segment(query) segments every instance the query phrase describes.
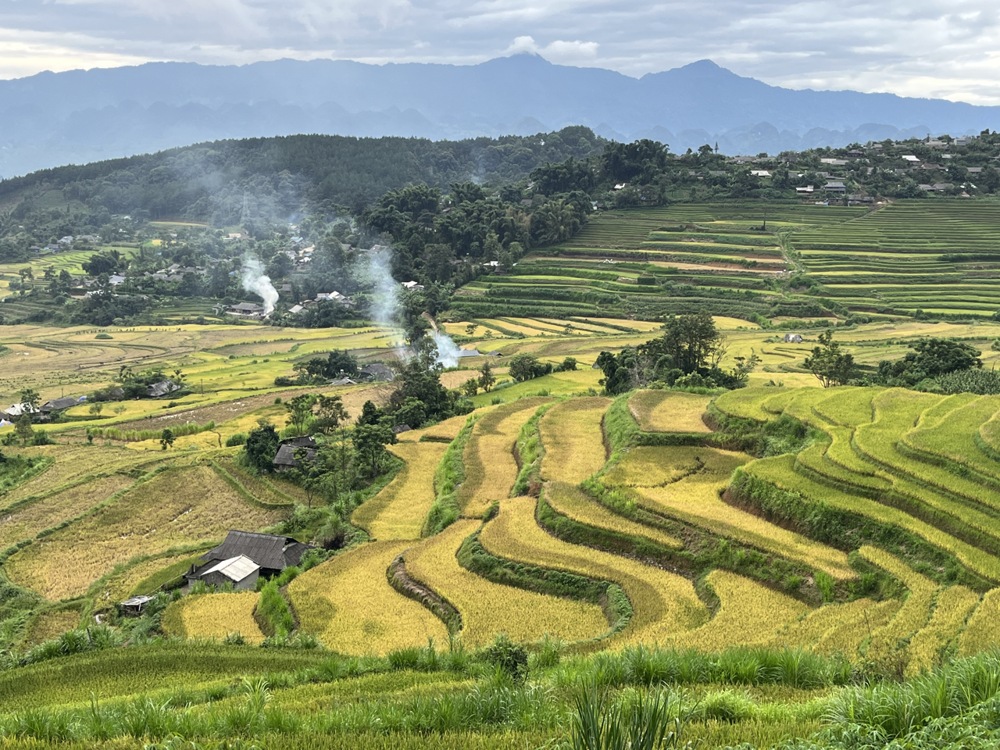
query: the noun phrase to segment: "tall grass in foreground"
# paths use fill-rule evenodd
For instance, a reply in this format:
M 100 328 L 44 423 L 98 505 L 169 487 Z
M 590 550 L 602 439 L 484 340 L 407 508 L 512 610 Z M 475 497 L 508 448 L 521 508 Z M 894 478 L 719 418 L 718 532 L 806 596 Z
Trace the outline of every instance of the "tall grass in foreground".
M 677 694 L 663 691 L 641 693 L 629 699 L 612 700 L 605 688 L 593 683 L 583 683 L 575 699 L 575 714 L 572 721 L 572 750 L 659 750 L 678 746 L 681 736 L 683 707 Z

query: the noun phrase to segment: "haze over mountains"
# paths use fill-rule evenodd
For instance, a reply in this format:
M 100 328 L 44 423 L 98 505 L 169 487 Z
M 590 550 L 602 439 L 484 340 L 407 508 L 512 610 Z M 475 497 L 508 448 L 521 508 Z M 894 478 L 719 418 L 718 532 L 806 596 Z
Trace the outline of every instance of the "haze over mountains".
M 946 133 L 957 136 L 999 127 L 1000 109 L 939 100 L 904 98 L 895 95 L 787 90 L 737 75 L 706 60 L 636 79 L 608 70 L 555 65 L 527 53 L 470 66 L 418 64 L 370 65 L 348 61 L 275 61 L 242 66 L 205 66 L 188 63 L 154 63 L 133 67 L 42 74 L 0 83 L 0 177 L 9 177 L 52 166 L 93 161 L 218 139 L 311 133 L 369 136 L 398 135 L 445 139 L 536 133 L 585 124 L 600 135 L 620 141 L 650 138 L 667 143 L 675 153 L 709 143 L 730 154 L 769 152 Z

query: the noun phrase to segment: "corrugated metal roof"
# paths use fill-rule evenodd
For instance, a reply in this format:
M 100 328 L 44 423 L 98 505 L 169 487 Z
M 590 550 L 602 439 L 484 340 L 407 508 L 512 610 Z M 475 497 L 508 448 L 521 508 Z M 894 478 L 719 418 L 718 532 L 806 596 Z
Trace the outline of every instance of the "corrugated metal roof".
M 244 531 L 230 530 L 223 544 L 207 553 L 202 559 L 206 562 L 214 560 L 225 560 L 242 555 L 249 558 L 262 568 L 277 570 L 281 570 L 290 565 L 298 565 L 302 555 L 309 547 L 298 542 L 292 538 Z
M 222 561 L 202 573 L 202 577 L 211 573 L 219 573 L 229 578 L 235 582 L 241 581 L 260 569 L 260 566 L 251 559 L 243 555 L 239 555 Z

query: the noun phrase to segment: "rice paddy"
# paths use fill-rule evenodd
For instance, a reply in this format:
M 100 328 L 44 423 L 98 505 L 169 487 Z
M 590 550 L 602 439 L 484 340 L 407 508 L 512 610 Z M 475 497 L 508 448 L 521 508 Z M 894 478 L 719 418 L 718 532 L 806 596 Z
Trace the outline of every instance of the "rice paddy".
M 189 596 L 170 605 L 163 615 L 163 626 L 168 635 L 192 639 L 223 640 L 230 637 L 239 636 L 248 643 L 258 645 L 265 639 L 253 615 L 259 596 L 256 592 L 232 593 L 200 594 Z
M 408 647 L 425 646 L 431 641 L 442 646 L 448 642 L 448 633 L 443 623 L 419 603 L 405 597 L 390 586 L 385 573 L 392 561 L 409 548 L 411 543 L 396 541 L 382 541 L 358 547 L 298 576 L 288 587 L 289 598 L 297 614 L 302 632 L 314 635 L 330 649 L 350 655 L 382 654 Z

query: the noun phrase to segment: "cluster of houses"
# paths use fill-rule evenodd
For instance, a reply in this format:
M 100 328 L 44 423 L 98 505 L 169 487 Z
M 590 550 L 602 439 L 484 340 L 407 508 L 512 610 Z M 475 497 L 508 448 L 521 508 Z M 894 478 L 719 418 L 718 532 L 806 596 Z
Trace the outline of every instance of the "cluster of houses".
M 48 401 L 38 406 L 26 403 L 20 403 L 14 404 L 0 412 L 0 427 L 10 425 L 27 413 L 33 421 L 40 422 L 50 421 L 58 414 L 74 406 L 86 402 L 87 396 L 74 397 L 70 396 Z

